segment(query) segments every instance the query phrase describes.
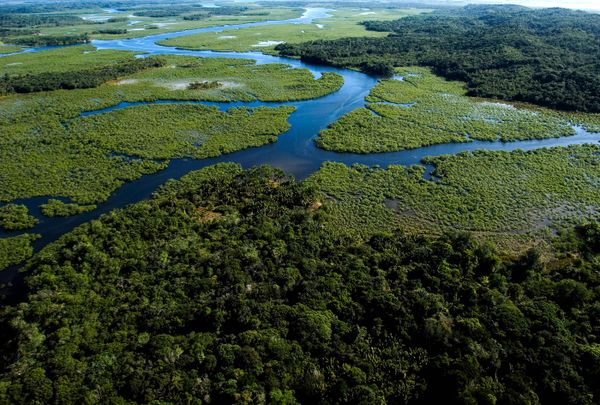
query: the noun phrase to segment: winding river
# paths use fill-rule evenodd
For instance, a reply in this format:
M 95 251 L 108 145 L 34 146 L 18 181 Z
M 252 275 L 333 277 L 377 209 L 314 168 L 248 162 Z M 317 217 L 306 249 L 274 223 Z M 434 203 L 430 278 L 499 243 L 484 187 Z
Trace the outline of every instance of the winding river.
M 67 218 L 49 218 L 42 216 L 38 205 L 47 202 L 48 196 L 13 201 L 29 206 L 30 212 L 41 221 L 36 227 L 28 232 L 41 234 L 42 238 L 35 242 L 35 250 L 39 249 L 79 225 L 110 211 L 147 198 L 161 185 L 169 179 L 178 178 L 191 171 L 221 162 L 237 162 L 245 168 L 268 163 L 302 180 L 319 168 L 323 162 L 334 161 L 350 165 L 355 163 L 385 166 L 392 164 L 405 165 L 421 164 L 421 158 L 481 149 L 510 151 L 517 149 L 525 150 L 596 142 L 600 141 L 600 134 L 589 134 L 579 127 L 575 136 L 537 140 L 509 142 L 474 141 L 462 143 L 442 144 L 399 152 L 368 154 L 338 153 L 316 148 L 314 140 L 318 133 L 347 113 L 366 104 L 364 100 L 378 79 L 356 71 L 308 64 L 301 61 L 254 52 L 241 53 L 185 50 L 157 45 L 157 42 L 165 39 L 206 32 L 218 32 L 242 28 L 286 23 L 309 24 L 315 19 L 328 17 L 327 9 L 308 9 L 302 17 L 290 20 L 257 22 L 235 25 L 212 27 L 161 34 L 132 39 L 104 41 L 96 40 L 91 43 L 99 49 L 115 49 L 142 52 L 146 55 L 171 54 L 216 58 L 222 57 L 252 59 L 259 64 L 272 63 L 284 63 L 296 68 L 307 68 L 318 78 L 323 72 L 336 72 L 344 77 L 344 85 L 338 92 L 316 99 L 282 103 L 260 102 L 231 102 L 227 103 L 160 100 L 154 103 L 193 103 L 216 106 L 222 110 L 239 106 L 247 107 L 293 105 L 297 109 L 289 118 L 291 128 L 274 143 L 213 158 L 199 160 L 191 159 L 173 159 L 166 169 L 125 184 L 94 211 Z M 147 103 L 122 103 L 112 107 L 83 113 L 82 115 L 100 114 L 117 109 L 128 108 Z M 15 277 L 16 267 L 0 272 L 0 282 L 10 281 Z M 0 237 L 13 236 L 19 233 L 0 231 Z M 42 50 L 47 48 L 38 48 L 26 52 Z

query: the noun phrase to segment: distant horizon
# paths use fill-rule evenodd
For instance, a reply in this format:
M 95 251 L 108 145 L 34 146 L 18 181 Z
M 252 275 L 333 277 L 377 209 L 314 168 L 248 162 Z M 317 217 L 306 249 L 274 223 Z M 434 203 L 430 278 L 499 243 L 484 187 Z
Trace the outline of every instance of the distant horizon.
M 542 7 L 555 7 L 593 11 L 600 11 L 600 4 L 598 4 L 598 0 L 476 0 L 472 1 L 468 0 L 449 0 L 452 2 L 466 4 L 516 4 L 524 6 L 537 8 Z

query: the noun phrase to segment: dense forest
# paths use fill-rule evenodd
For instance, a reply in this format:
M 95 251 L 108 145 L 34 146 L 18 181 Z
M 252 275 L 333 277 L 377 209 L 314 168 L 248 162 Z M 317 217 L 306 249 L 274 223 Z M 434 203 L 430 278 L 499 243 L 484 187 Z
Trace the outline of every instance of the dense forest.
M 75 71 L 59 72 L 44 72 L 28 74 L 11 75 L 6 74 L 0 78 L 0 95 L 4 95 L 14 93 L 28 93 L 61 89 L 79 89 L 96 87 L 105 82 L 150 68 L 164 66 L 165 60 L 159 57 L 149 57 L 147 58 L 124 60 L 108 65 Z
M 71 25 L 86 24 L 86 20 L 84 20 L 80 17 L 71 15 L 37 14 L 0 14 L 0 26 L 4 28 L 15 28 L 38 27 L 47 27 Z
M 21 304 L 2 307 L 0 318 L 1 340 L 0 401 L 4 403 L 234 403 L 267 402 L 283 404 L 306 403 L 534 403 L 593 404 L 600 398 L 600 271 L 600 226 L 592 222 L 562 236 L 557 243 L 558 260 L 542 263 L 534 250 L 517 259 L 502 258 L 489 247 L 475 243 L 468 235 L 456 234 L 432 238 L 407 236 L 397 232 L 375 235 L 365 241 L 330 234 L 323 225 L 328 219 L 328 204 L 307 183 L 297 183 L 273 168 L 262 167 L 244 171 L 235 164 L 213 166 L 168 183 L 152 198 L 83 225 L 37 254 L 27 265 L 26 293 Z
M 48 46 L 65 46 L 89 43 L 90 39 L 87 33 L 72 35 L 71 34 L 65 35 L 38 35 L 36 34 L 23 36 L 11 37 L 9 41 L 11 44 L 18 45 L 39 47 Z
M 395 21 L 372 21 L 364 23 L 368 29 L 392 32 L 389 36 L 382 38 L 348 38 L 330 41 L 314 41 L 301 44 L 280 44 L 277 48 L 283 55 L 296 56 L 308 61 L 360 68 L 367 72 L 387 76 L 393 74 L 393 66 L 427 65 L 445 78 L 467 82 L 470 95 L 530 102 L 559 109 L 600 112 L 600 15 L 562 9 L 532 9 L 516 6 L 469 6 L 461 9 L 454 9 L 400 19 Z

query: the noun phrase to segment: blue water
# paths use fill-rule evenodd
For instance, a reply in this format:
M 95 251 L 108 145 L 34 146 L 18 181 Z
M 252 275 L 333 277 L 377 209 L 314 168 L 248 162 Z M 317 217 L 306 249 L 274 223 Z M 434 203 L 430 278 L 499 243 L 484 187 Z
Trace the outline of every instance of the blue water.
M 308 68 L 316 78 L 324 72 L 336 72 L 343 76 L 344 84 L 338 92 L 317 99 L 280 103 L 259 102 L 213 102 L 158 100 L 153 103 L 190 103 L 214 106 L 224 111 L 230 108 L 242 106 L 251 107 L 289 105 L 295 106 L 296 110 L 289 118 L 291 129 L 279 137 L 278 142 L 257 148 L 248 149 L 214 158 L 198 160 L 190 159 L 173 159 L 165 170 L 125 184 L 94 211 L 67 218 L 46 218 L 40 214 L 38 206 L 47 201 L 47 196 L 15 201 L 28 206 L 31 212 L 41 221 L 34 229 L 26 231 L 41 234 L 42 238 L 34 243 L 37 250 L 77 226 L 110 211 L 147 198 L 161 185 L 170 179 L 180 177 L 191 171 L 221 162 L 235 162 L 246 168 L 263 164 L 268 164 L 281 169 L 301 180 L 320 168 L 323 162 L 333 161 L 351 165 L 357 163 L 371 166 L 408 165 L 420 164 L 423 157 L 450 154 L 481 149 L 509 151 L 519 149 L 523 150 L 599 142 L 600 134 L 591 134 L 578 127 L 576 136 L 504 143 L 499 141 L 473 141 L 462 143 L 443 144 L 392 153 L 362 154 L 331 152 L 316 148 L 314 140 L 320 131 L 354 109 L 365 106 L 364 100 L 378 79 L 355 71 L 325 66 L 311 65 L 298 60 L 266 55 L 256 52 L 243 53 L 181 50 L 157 45 L 155 41 L 203 32 L 215 32 L 246 27 L 286 23 L 310 24 L 314 18 L 322 18 L 328 15 L 326 9 L 310 9 L 301 18 L 284 21 L 273 21 L 197 29 L 179 32 L 159 34 L 141 38 L 107 41 L 93 41 L 93 45 L 101 49 L 117 49 L 138 51 L 146 55 L 171 54 L 211 57 L 230 57 L 252 59 L 259 63 L 284 63 L 296 68 Z M 145 103 L 124 103 L 100 110 L 84 112 L 82 116 L 105 113 L 122 108 L 134 108 Z M 0 271 L 0 282 L 6 282 L 14 277 L 15 269 Z M 436 180 L 431 177 L 432 166 L 426 166 L 425 179 Z M 22 232 L 0 232 L 0 237 L 15 235 Z

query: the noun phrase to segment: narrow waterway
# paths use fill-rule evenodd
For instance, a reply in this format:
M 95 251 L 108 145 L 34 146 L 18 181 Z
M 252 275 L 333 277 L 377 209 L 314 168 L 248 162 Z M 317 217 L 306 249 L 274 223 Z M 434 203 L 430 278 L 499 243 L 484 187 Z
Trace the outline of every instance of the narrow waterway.
M 47 201 L 47 196 L 14 201 L 28 206 L 32 214 L 39 218 L 40 223 L 28 232 L 41 234 L 42 238 L 34 243 L 37 250 L 79 225 L 112 210 L 147 198 L 161 185 L 170 179 L 178 178 L 191 171 L 221 162 L 236 162 L 245 168 L 265 164 L 280 168 L 301 180 L 317 170 L 326 161 L 340 162 L 349 165 L 357 163 L 371 166 L 406 165 L 420 164 L 423 157 L 457 153 L 480 149 L 509 151 L 517 149 L 528 150 L 541 148 L 600 142 L 600 134 L 589 134 L 579 127 L 575 136 L 537 140 L 509 142 L 472 141 L 463 143 L 442 144 L 397 152 L 370 154 L 338 153 L 316 148 L 314 140 L 318 133 L 347 113 L 365 105 L 365 98 L 378 79 L 359 72 L 331 67 L 307 64 L 302 61 L 252 52 L 240 53 L 185 50 L 161 46 L 155 43 L 162 40 L 197 33 L 222 31 L 248 27 L 287 23 L 310 24 L 314 19 L 328 17 L 327 9 L 308 9 L 301 18 L 282 21 L 271 21 L 197 29 L 131 39 L 107 41 L 92 41 L 93 45 L 100 49 L 115 49 L 136 51 L 145 55 L 172 54 L 205 57 L 230 57 L 256 60 L 258 64 L 271 63 L 284 63 L 296 68 L 307 68 L 318 78 L 323 72 L 335 72 L 344 77 L 344 84 L 339 91 L 317 99 L 280 103 L 254 101 L 225 103 L 169 100 L 160 100 L 153 103 L 192 103 L 215 106 L 222 110 L 242 106 L 250 107 L 292 105 L 297 109 L 289 118 L 290 130 L 280 136 L 277 142 L 257 148 L 248 149 L 214 158 L 198 160 L 190 159 L 173 159 L 166 169 L 125 184 L 94 211 L 67 218 L 47 218 L 41 215 L 39 205 Z M 82 116 L 105 113 L 118 109 L 129 108 L 148 103 L 121 103 L 115 106 L 95 111 L 83 112 Z M 16 267 L 0 272 L 0 283 L 14 279 Z M 12 236 L 19 233 L 0 231 L 0 236 Z M 427 167 L 426 178 L 428 178 L 432 167 Z

